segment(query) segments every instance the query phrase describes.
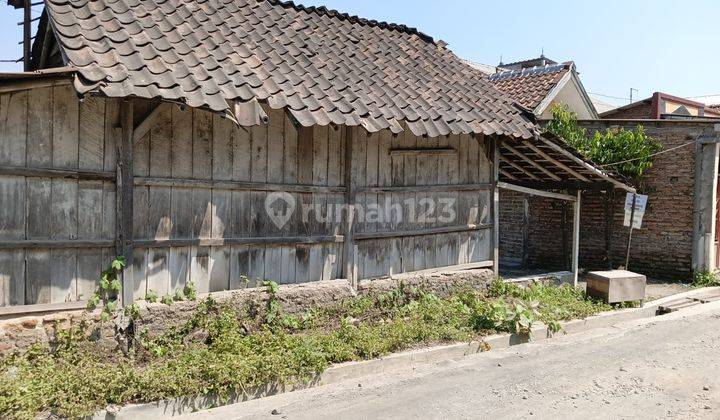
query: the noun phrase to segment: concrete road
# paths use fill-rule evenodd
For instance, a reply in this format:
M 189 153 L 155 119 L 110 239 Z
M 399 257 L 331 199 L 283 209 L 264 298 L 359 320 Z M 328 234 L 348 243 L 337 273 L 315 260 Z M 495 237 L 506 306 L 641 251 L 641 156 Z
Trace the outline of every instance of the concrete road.
M 720 304 L 712 303 L 666 316 L 616 326 L 480 354 L 443 364 L 426 366 L 404 374 L 371 376 L 360 380 L 299 391 L 197 413 L 187 417 L 195 419 L 229 418 L 305 419 L 518 418 L 720 418 Z

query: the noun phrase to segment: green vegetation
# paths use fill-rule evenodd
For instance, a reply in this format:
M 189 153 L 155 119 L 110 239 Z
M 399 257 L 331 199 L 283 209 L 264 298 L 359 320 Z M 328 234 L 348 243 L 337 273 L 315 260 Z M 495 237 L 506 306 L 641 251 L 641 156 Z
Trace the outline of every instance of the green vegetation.
M 646 135 L 642 126 L 638 125 L 635 130 L 615 129 L 608 129 L 603 132 L 597 132 L 590 137 L 585 128 L 581 128 L 578 124 L 576 115 L 565 106 L 554 105 L 552 109 L 553 119 L 547 123 L 545 129 L 563 140 L 580 153 L 597 164 L 620 174 L 632 180 L 639 181 L 644 173 L 652 166 L 652 155 L 662 150 L 662 145 L 656 140 Z
M 126 265 L 124 257 L 117 257 L 111 262 L 109 267 L 101 273 L 101 276 L 97 290 L 93 294 L 88 300 L 87 309 L 92 311 L 101 304 L 103 305 L 101 316 L 103 321 L 108 321 L 116 310 L 121 289 L 120 273 Z
M 410 288 L 402 284 L 392 291 L 349 299 L 325 308 L 315 307 L 302 314 L 286 314 L 277 298 L 278 286 L 273 282 L 264 282 L 268 299 L 264 306 L 251 305 L 240 307 L 236 302 L 218 303 L 210 297 L 200 302 L 192 318 L 183 325 L 152 339 L 146 331 L 140 331 L 131 339 L 133 344 L 127 354 L 102 347 L 93 341 L 85 323 L 58 331 L 51 351 L 37 347 L 25 353 L 0 360 L 0 417 L 31 418 L 41 411 L 63 416 L 87 415 L 110 404 L 152 401 L 165 398 L 211 393 L 223 395 L 274 382 L 306 381 L 334 363 L 375 358 L 392 352 L 423 345 L 474 340 L 493 332 L 529 333 L 532 323 L 539 320 L 549 325 L 553 331 L 560 331 L 560 320 L 586 317 L 611 308 L 587 298 L 584 293 L 569 286 L 556 287 L 536 284 L 523 288 L 496 280 L 486 294 L 471 290 L 458 290 L 446 297 L 439 297 L 420 288 Z M 131 306 L 125 314 L 136 319 L 139 312 L 137 306 Z
M 695 271 L 693 277 L 692 286 L 697 288 L 706 287 L 720 286 L 720 280 L 715 273 L 708 271 Z

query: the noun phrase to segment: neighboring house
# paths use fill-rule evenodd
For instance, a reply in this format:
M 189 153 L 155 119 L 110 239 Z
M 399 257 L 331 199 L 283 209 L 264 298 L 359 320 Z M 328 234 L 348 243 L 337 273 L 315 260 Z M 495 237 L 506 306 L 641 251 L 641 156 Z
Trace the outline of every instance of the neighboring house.
M 541 57 L 507 64 L 502 63 L 495 67 L 477 63 L 467 62 L 472 66 L 488 75 L 488 80 L 497 88 L 529 110 L 540 119 L 550 119 L 552 105 L 558 103 L 565 104 L 582 119 L 597 118 L 597 113 L 592 100 L 587 93 L 583 86 L 573 61 L 558 63 L 545 57 Z
M 652 97 L 637 101 L 632 103 L 600 114 L 601 119 L 649 119 L 653 120 L 664 119 L 687 119 L 720 118 L 720 109 L 704 103 L 675 96 L 660 92 L 655 92 Z
M 368 20 L 326 9 L 265 0 L 138 0 L 130 8 L 125 1 L 48 0 L 34 42 L 31 72 L 0 75 L 0 203 L 0 269 L 0 306 L 78 301 L 92 294 L 101 270 L 114 255 L 123 255 L 129 264 L 123 275 L 123 302 L 144 297 L 148 289 L 164 296 L 193 281 L 201 293 L 245 287 L 244 279 L 267 279 L 288 283 L 346 279 L 353 288 L 366 279 L 446 266 L 498 268 L 498 188 L 515 188 L 580 204 L 575 195 L 548 192 L 559 189 L 632 189 L 574 153 L 556 139 L 544 137 L 530 115 L 434 38 L 406 26 Z M 366 217 L 349 217 L 346 209 L 367 209 Z M 31 0 L 15 0 L 17 7 Z

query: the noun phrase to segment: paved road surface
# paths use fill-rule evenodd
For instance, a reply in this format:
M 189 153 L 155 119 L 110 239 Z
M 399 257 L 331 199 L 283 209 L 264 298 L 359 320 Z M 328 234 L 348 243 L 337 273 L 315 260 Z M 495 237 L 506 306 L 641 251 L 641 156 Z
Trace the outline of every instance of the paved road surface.
M 720 418 L 720 306 L 714 303 L 663 317 L 640 321 L 476 355 L 458 361 L 428 366 L 403 374 L 373 376 L 357 381 L 331 385 L 276 396 L 193 414 L 190 418 L 346 419 L 475 418 Z

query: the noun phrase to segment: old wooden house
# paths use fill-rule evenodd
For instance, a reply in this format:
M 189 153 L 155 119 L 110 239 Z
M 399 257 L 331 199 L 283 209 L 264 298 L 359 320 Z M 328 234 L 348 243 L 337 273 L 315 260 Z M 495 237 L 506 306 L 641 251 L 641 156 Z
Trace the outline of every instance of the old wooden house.
M 163 296 L 192 281 L 200 292 L 234 289 L 261 278 L 286 283 L 346 279 L 352 282 L 437 267 L 468 264 L 498 269 L 498 187 L 515 189 L 579 203 L 579 190 L 591 185 L 626 186 L 573 153 L 555 139 L 543 138 L 529 113 L 490 86 L 482 74 L 456 57 L 444 43 L 406 26 L 368 20 L 330 10 L 268 0 L 48 0 L 32 50 L 31 71 L 0 75 L 0 306 L 79 303 L 93 292 L 100 272 L 115 255 L 124 255 L 129 263 L 123 277 L 125 303 L 152 290 Z

